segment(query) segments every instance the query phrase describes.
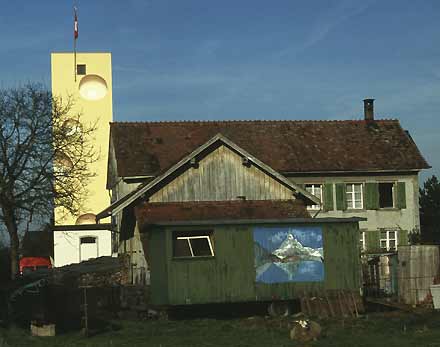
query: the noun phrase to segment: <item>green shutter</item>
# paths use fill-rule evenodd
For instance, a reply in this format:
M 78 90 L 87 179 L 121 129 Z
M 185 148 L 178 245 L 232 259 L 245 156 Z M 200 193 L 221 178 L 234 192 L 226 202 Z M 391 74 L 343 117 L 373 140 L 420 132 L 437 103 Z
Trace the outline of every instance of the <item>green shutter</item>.
M 331 211 L 334 209 L 333 204 L 333 184 L 331 183 L 327 183 L 323 185 L 323 207 L 324 211 Z
M 372 253 L 380 251 L 380 230 L 369 230 L 367 231 L 366 232 L 366 248 L 368 252 Z
M 399 245 L 397 246 L 402 246 L 407 245 L 409 244 L 408 239 L 408 231 L 404 230 L 399 230 L 397 233 L 398 240 L 397 244 Z
M 395 186 L 397 191 L 396 198 L 397 208 L 402 209 L 406 208 L 406 191 L 405 182 L 397 182 L 396 186 Z
M 366 183 L 365 186 L 365 192 L 364 196 L 365 208 L 370 210 L 374 210 L 379 208 L 379 187 L 378 183 Z
M 346 185 L 343 183 L 337 183 L 336 186 L 336 206 L 337 210 L 345 210 L 347 209 L 346 198 Z

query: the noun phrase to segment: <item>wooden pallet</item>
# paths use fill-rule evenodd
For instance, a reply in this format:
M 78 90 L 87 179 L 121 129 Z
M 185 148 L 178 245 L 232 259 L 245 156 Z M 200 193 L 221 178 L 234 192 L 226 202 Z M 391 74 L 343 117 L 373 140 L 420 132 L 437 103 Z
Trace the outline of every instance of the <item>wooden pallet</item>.
M 306 316 L 322 318 L 339 317 L 358 317 L 360 313 L 362 313 L 364 309 L 362 299 L 359 293 L 357 292 L 345 290 L 331 290 L 333 291 L 309 292 L 304 292 L 300 299 L 301 306 L 301 310 Z

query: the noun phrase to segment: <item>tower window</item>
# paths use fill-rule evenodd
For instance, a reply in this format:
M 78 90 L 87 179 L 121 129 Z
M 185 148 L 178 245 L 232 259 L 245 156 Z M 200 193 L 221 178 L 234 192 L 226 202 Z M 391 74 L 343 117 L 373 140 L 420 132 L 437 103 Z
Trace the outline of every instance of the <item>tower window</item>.
M 77 75 L 86 75 L 86 65 L 84 64 L 77 64 Z

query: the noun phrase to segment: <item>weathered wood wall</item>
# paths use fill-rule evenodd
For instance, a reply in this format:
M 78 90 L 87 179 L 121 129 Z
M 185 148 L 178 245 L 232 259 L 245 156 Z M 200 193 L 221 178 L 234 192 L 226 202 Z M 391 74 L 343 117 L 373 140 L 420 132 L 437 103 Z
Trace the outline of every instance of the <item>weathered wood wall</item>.
M 149 198 L 150 202 L 206 201 L 236 200 L 238 196 L 245 196 L 247 200 L 288 199 L 294 199 L 291 190 L 259 169 L 253 166 L 248 167 L 242 164 L 242 160 L 240 156 L 225 146 L 221 146 L 201 160 L 198 164 L 198 168 L 191 168 L 176 178 Z
M 440 265 L 439 246 L 421 245 L 416 245 L 412 246 L 398 246 L 398 286 L 399 300 L 404 303 L 414 305 L 422 303 L 427 300 L 430 293 L 430 285 L 433 284 L 434 278 L 439 276 Z
M 211 258 L 186 259 L 172 258 L 172 231 L 177 230 L 188 230 L 188 227 L 161 228 L 157 227 L 141 237 L 148 237 L 148 245 L 151 257 L 151 298 L 153 304 L 168 305 L 179 305 L 228 302 L 270 301 L 275 298 L 283 300 L 292 299 L 301 296 L 306 292 L 315 295 L 317 291 L 337 289 L 359 290 L 360 284 L 359 274 L 360 274 L 358 238 L 359 232 L 357 223 L 322 224 L 323 230 L 324 262 L 325 278 L 323 282 L 297 282 L 273 284 L 256 283 L 256 275 L 254 261 L 254 253 L 253 226 L 213 226 L 208 228 L 214 230 L 213 239 L 215 250 L 215 257 Z M 207 230 L 205 226 L 198 229 Z

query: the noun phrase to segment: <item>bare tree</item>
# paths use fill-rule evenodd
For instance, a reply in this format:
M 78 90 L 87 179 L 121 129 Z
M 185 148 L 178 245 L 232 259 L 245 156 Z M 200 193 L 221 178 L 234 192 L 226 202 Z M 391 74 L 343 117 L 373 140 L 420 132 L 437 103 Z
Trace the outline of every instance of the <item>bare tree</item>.
M 30 84 L 16 89 L 0 90 L 0 221 L 4 224 L 10 239 L 11 275 L 14 279 L 18 271 L 19 243 L 19 235 L 34 219 L 52 221 L 55 206 L 65 213 L 79 215 L 87 191 L 86 187 L 89 179 L 95 175 L 89 168 L 91 163 L 97 160 L 98 154 L 93 150 L 92 141 L 96 124 L 82 124 L 80 113 L 72 113 L 73 99 L 64 100 L 54 97 L 40 85 Z

